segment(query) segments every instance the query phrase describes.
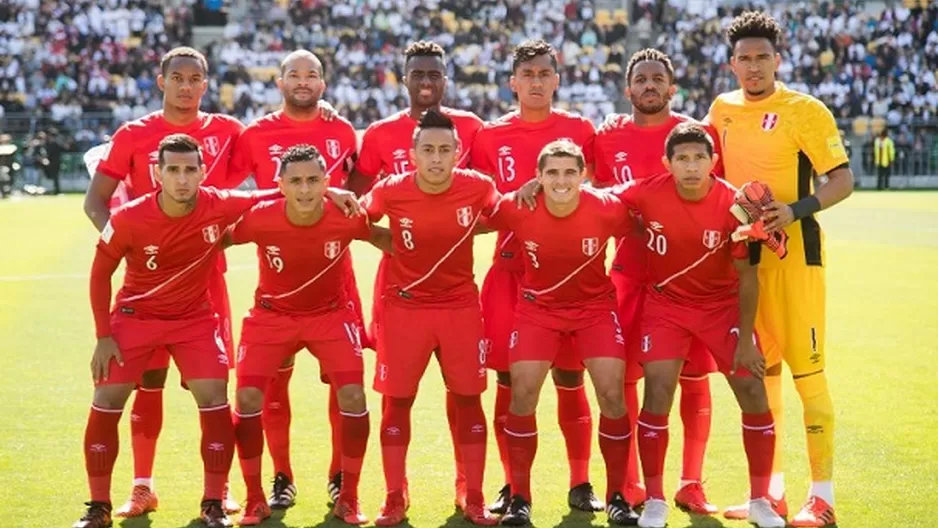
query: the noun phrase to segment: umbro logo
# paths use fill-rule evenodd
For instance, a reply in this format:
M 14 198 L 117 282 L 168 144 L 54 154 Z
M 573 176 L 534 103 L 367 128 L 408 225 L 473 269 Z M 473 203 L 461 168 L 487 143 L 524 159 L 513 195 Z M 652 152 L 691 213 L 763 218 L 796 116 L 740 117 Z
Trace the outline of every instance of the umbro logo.
M 501 156 L 506 156 L 511 155 L 512 151 L 511 147 L 507 146 L 502 146 L 498 148 L 498 155 Z
M 407 155 L 407 151 L 404 149 L 395 149 L 392 154 L 393 158 L 397 160 L 406 159 Z
M 664 225 L 659 222 L 655 221 L 651 221 L 648 226 L 653 230 L 657 232 L 659 232 L 663 230 L 663 226 Z
M 408 229 L 413 228 L 414 224 L 413 220 L 409 218 L 404 218 L 400 219 L 400 227 L 402 228 L 406 228 Z
M 282 151 L 284 150 L 283 147 L 278 144 L 274 144 L 269 147 L 269 154 L 273 156 L 279 156 Z
M 615 154 L 615 161 L 618 162 L 622 162 L 626 161 L 628 154 L 625 152 L 620 151 Z

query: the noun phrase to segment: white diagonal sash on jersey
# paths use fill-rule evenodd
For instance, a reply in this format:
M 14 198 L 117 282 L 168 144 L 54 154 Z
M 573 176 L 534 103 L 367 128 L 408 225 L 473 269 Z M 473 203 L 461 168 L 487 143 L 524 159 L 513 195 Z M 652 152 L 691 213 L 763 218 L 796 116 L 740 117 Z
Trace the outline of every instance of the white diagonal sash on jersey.
M 327 176 L 338 167 L 339 164 L 343 162 L 350 149 L 347 148 L 337 159 L 335 163 L 331 167 L 327 168 L 326 173 Z
M 200 264 L 210 256 L 216 248 L 217 244 L 213 244 L 203 255 L 183 269 L 178 272 L 162 283 L 147 291 L 141 294 L 128 297 L 121 300 L 123 302 L 128 302 L 143 299 L 151 296 L 159 291 L 169 284 L 188 272 L 192 269 Z
M 221 148 L 219 149 L 218 154 L 213 161 L 212 165 L 208 169 L 206 173 L 210 175 L 213 171 L 219 160 L 223 157 L 222 155 L 229 145 L 231 141 L 231 136 L 225 142 Z
M 458 167 L 462 166 L 463 162 L 465 161 L 468 156 L 470 152 L 470 149 L 465 149 L 460 158 L 457 162 L 455 166 Z
M 587 267 L 597 258 L 601 255 L 605 255 L 605 251 L 598 251 L 585 262 L 557 283 L 551 287 L 538 291 L 526 288 L 521 290 L 534 296 L 538 296 L 553 292 L 561 287 L 568 282 L 580 272 Z
M 347 244 L 343 249 L 333 260 L 333 261 L 316 275 L 306 282 L 293 290 L 280 294 L 272 295 L 274 294 L 265 294 L 261 295 L 261 298 L 278 300 L 295 294 L 308 287 L 320 278 L 341 261 L 341 257 L 348 251 L 349 246 Z
M 432 266 L 428 272 L 418 279 L 399 290 L 403 292 L 415 287 L 426 280 L 441 266 L 444 261 L 452 255 L 455 251 L 465 240 L 474 234 L 474 229 L 482 214 L 481 210 L 476 215 L 472 222 L 462 237 Z
M 698 266 L 723 247 L 727 243 L 725 238 L 720 244 L 706 253 L 699 259 L 683 269 L 677 272 L 655 285 L 653 286 L 659 291 L 667 284 L 673 280 L 687 273 Z

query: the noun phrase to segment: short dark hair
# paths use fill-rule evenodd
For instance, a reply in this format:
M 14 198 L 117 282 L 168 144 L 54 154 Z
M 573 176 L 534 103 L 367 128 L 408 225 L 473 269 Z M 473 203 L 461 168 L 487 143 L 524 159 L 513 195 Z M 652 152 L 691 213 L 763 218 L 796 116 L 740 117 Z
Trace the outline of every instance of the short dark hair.
M 650 48 L 646 48 L 634 53 L 628 61 L 626 72 L 626 84 L 630 83 L 632 74 L 635 67 L 638 63 L 646 61 L 655 62 L 659 62 L 664 65 L 670 80 L 673 84 L 674 78 L 674 67 L 668 55 L 656 49 Z
M 165 161 L 165 152 L 182 153 L 196 152 L 198 159 L 198 163 L 202 165 L 201 147 L 198 141 L 190 135 L 178 133 L 166 136 L 159 144 L 158 149 L 158 165 L 163 168 Z
M 280 176 L 284 173 L 289 164 L 294 163 L 310 161 L 316 161 L 322 170 L 326 171 L 326 163 L 320 151 L 314 146 L 307 144 L 298 144 L 287 149 L 282 155 L 280 159 Z
M 438 43 L 430 41 L 422 40 L 411 43 L 404 51 L 405 59 L 405 64 L 415 57 L 437 57 L 445 63 L 445 51 Z
M 585 169 L 585 159 L 581 148 L 569 140 L 562 139 L 554 141 L 546 145 L 539 154 L 537 164 L 538 171 L 543 171 L 546 165 L 548 158 L 555 157 L 566 157 L 575 159 L 578 167 L 581 171 Z
M 438 110 L 431 108 L 422 113 L 416 127 L 413 138 L 415 145 L 421 131 L 429 129 L 443 129 L 452 131 L 458 141 L 458 135 L 454 121 L 449 117 Z
M 689 122 L 683 122 L 674 127 L 668 135 L 666 140 L 665 147 L 666 155 L 669 160 L 673 158 L 675 149 L 678 145 L 687 144 L 700 144 L 705 145 L 709 156 L 713 157 L 714 149 L 714 144 L 712 138 L 701 124 Z
M 783 30 L 776 20 L 770 15 L 764 12 L 756 11 L 747 11 L 734 18 L 726 31 L 727 40 L 733 50 L 739 41 L 746 38 L 763 38 L 768 40 L 775 49 L 777 49 L 783 34 Z
M 208 71 L 208 63 L 206 57 L 202 53 L 195 49 L 187 46 L 180 46 L 172 49 L 163 55 L 160 62 L 160 68 L 161 74 L 165 76 L 167 74 L 170 64 L 173 59 L 182 57 L 195 59 L 203 69 L 203 73 L 207 75 Z
M 558 66 L 557 54 L 553 47 L 548 43 L 542 39 L 533 39 L 524 41 L 513 50 L 512 71 L 514 73 L 522 63 L 535 59 L 536 57 L 545 55 L 549 56 L 552 67 L 556 70 Z

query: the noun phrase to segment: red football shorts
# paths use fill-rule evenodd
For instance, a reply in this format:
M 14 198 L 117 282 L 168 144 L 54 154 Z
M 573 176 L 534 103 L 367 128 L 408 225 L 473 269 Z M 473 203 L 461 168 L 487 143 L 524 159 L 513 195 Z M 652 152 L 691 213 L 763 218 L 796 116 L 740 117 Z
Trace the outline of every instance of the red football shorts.
M 512 363 L 519 361 L 548 361 L 554 363 L 559 356 L 565 354 L 569 355 L 568 362 L 575 361 L 581 370 L 583 361 L 592 358 L 615 358 L 625 360 L 624 337 L 615 310 L 589 307 L 574 309 L 548 309 L 526 302 L 517 306 L 515 327 L 510 337 L 510 358 Z M 568 342 L 572 353 L 567 353 Z
M 727 375 L 731 370 L 738 340 L 739 307 L 737 303 L 732 301 L 702 306 L 697 306 L 674 303 L 662 295 L 650 293 L 645 298 L 640 345 L 641 363 L 664 360 L 687 359 L 695 338 L 708 350 L 720 372 Z M 741 368 L 738 373 L 749 374 L 746 370 Z
M 165 350 L 173 358 L 184 382 L 191 379 L 228 379 L 228 356 L 224 349 L 224 344 L 218 331 L 219 325 L 211 313 L 180 320 L 148 319 L 117 312 L 111 315 L 112 335 L 123 357 L 124 365 L 120 366 L 112 360 L 109 367 L 109 378 L 99 384 L 140 383 L 143 372 L 147 370 L 155 353 L 159 350 Z
M 464 306 L 452 308 L 441 307 L 419 308 L 404 306 L 392 300 L 384 303 L 382 322 L 379 326 L 377 359 L 374 389 L 386 396 L 405 398 L 415 396 L 424 373 L 435 350 L 447 388 L 455 394 L 464 395 L 477 395 L 485 391 L 487 384 L 485 364 L 489 346 L 484 336 L 481 312 L 477 301 L 470 301 Z
M 209 295 L 218 323 L 220 336 L 225 346 L 225 350 L 228 355 L 230 368 L 234 368 L 234 346 L 232 332 L 232 327 L 230 303 L 224 274 L 225 264 L 221 258 L 217 266 L 209 278 Z M 165 348 L 159 348 L 153 353 L 145 370 L 162 370 L 168 368 L 170 363 L 170 352 Z
M 626 341 L 626 352 L 627 360 L 625 378 L 627 383 L 634 383 L 643 378 L 643 370 L 641 364 L 641 326 L 643 306 L 645 301 L 647 288 L 642 281 L 636 280 L 620 272 L 614 270 L 610 272 L 610 277 L 616 288 L 619 319 Z M 693 377 L 705 376 L 718 370 L 715 361 L 707 348 L 698 339 L 694 338 L 682 370 L 682 376 Z
M 351 384 L 363 385 L 363 365 L 359 326 L 357 316 L 351 308 L 347 307 L 325 313 L 312 315 L 293 315 L 275 312 L 254 306 L 243 320 L 236 369 L 238 387 L 255 387 L 263 390 L 285 360 L 304 348 L 308 349 L 319 362 L 321 371 L 336 388 Z
M 515 314 L 523 272 L 509 270 L 499 266 L 493 265 L 486 274 L 481 291 L 481 301 L 485 332 L 485 336 L 491 344 L 490 352 L 487 356 L 486 367 L 499 372 L 508 372 L 510 368 L 510 339 L 515 326 Z M 555 358 L 554 366 L 562 370 L 583 371 L 583 366 L 577 358 L 571 338 L 567 335 L 563 340 L 562 352 Z

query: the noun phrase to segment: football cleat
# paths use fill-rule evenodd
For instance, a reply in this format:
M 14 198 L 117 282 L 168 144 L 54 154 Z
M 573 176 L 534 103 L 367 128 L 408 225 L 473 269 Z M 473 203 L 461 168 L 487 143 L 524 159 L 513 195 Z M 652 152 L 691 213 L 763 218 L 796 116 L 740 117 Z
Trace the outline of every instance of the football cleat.
M 150 512 L 156 511 L 159 503 L 157 495 L 147 486 L 143 485 L 135 485 L 132 490 L 130 499 L 113 513 L 118 517 L 122 517 L 127 518 L 140 516 Z
M 674 498 L 675 505 L 682 510 L 691 513 L 703 515 L 710 515 L 718 513 L 719 509 L 708 501 L 701 483 L 697 482 L 693 482 L 686 485 L 677 492 Z
M 791 521 L 790 525 L 794 527 L 824 527 L 836 525 L 836 517 L 833 507 L 820 497 L 816 496 L 811 496 L 807 502 Z
M 515 495 L 510 502 L 506 513 L 501 519 L 501 524 L 511 526 L 525 526 L 531 524 L 531 504 L 519 495 Z
M 638 520 L 638 526 L 642 528 L 665 528 L 669 512 L 669 506 L 664 500 L 658 499 L 648 499 L 645 503 L 642 513 Z
M 267 502 L 261 498 L 260 500 L 252 499 L 248 500 L 241 518 L 238 522 L 239 526 L 254 526 L 259 524 L 271 516 L 271 509 Z
M 486 510 L 483 501 L 468 503 L 462 508 L 464 517 L 466 521 L 472 524 L 480 526 L 493 526 L 499 524 L 499 518 L 493 515 Z
M 627 483 L 625 490 L 625 501 L 635 508 L 640 507 L 646 501 L 647 495 L 644 485 L 639 482 L 632 483 Z
M 333 515 L 338 519 L 347 524 L 354 525 L 362 525 L 368 523 L 368 519 L 361 511 L 359 501 L 353 497 L 347 498 L 340 495 L 337 500 L 333 509 Z
M 406 514 L 407 506 L 404 497 L 403 492 L 397 491 L 388 494 L 382 507 L 379 515 L 375 521 L 375 525 L 380 526 L 395 526 L 404 522 L 407 518 Z
M 569 507 L 575 509 L 586 512 L 600 512 L 604 510 L 604 504 L 595 496 L 592 485 L 588 482 L 577 485 L 568 492 L 568 503 Z
M 231 522 L 224 510 L 221 500 L 210 499 L 202 501 L 200 517 L 203 524 L 208 528 L 226 528 L 232 526 Z
M 747 503 L 726 508 L 723 514 L 724 518 L 732 520 L 744 520 L 748 519 L 749 509 L 749 503 Z M 782 498 L 777 500 L 770 497 L 766 497 L 775 512 L 783 518 L 788 516 L 788 510 L 786 501 L 784 495 Z
M 769 500 L 765 498 L 753 499 L 749 502 L 748 522 L 760 528 L 784 528 L 786 525 L 785 520 L 775 512 Z
M 278 510 L 287 509 L 295 505 L 295 500 L 297 492 L 297 488 L 284 473 L 277 473 L 273 482 L 273 487 L 268 502 L 271 509 Z
M 340 471 L 330 477 L 327 484 L 327 492 L 329 496 L 330 504 L 335 504 L 338 500 L 341 491 L 342 479 L 342 472 Z
M 72 525 L 72 528 L 110 528 L 112 525 L 111 511 L 113 506 L 108 502 L 100 502 L 92 501 L 86 503 L 87 509 L 84 515 Z
M 616 492 L 607 503 L 605 508 L 609 522 L 612 524 L 626 526 L 636 526 L 639 518 L 638 514 L 634 511 L 632 507 L 625 499 L 621 493 Z
M 511 501 L 511 489 L 509 484 L 505 484 L 499 491 L 496 501 L 489 505 L 488 509 L 491 513 L 501 515 L 505 514 L 508 510 L 508 507 Z
M 223 507 L 226 513 L 230 515 L 238 513 L 241 511 L 240 503 L 236 500 L 231 492 L 230 487 L 228 483 L 225 483 Z

